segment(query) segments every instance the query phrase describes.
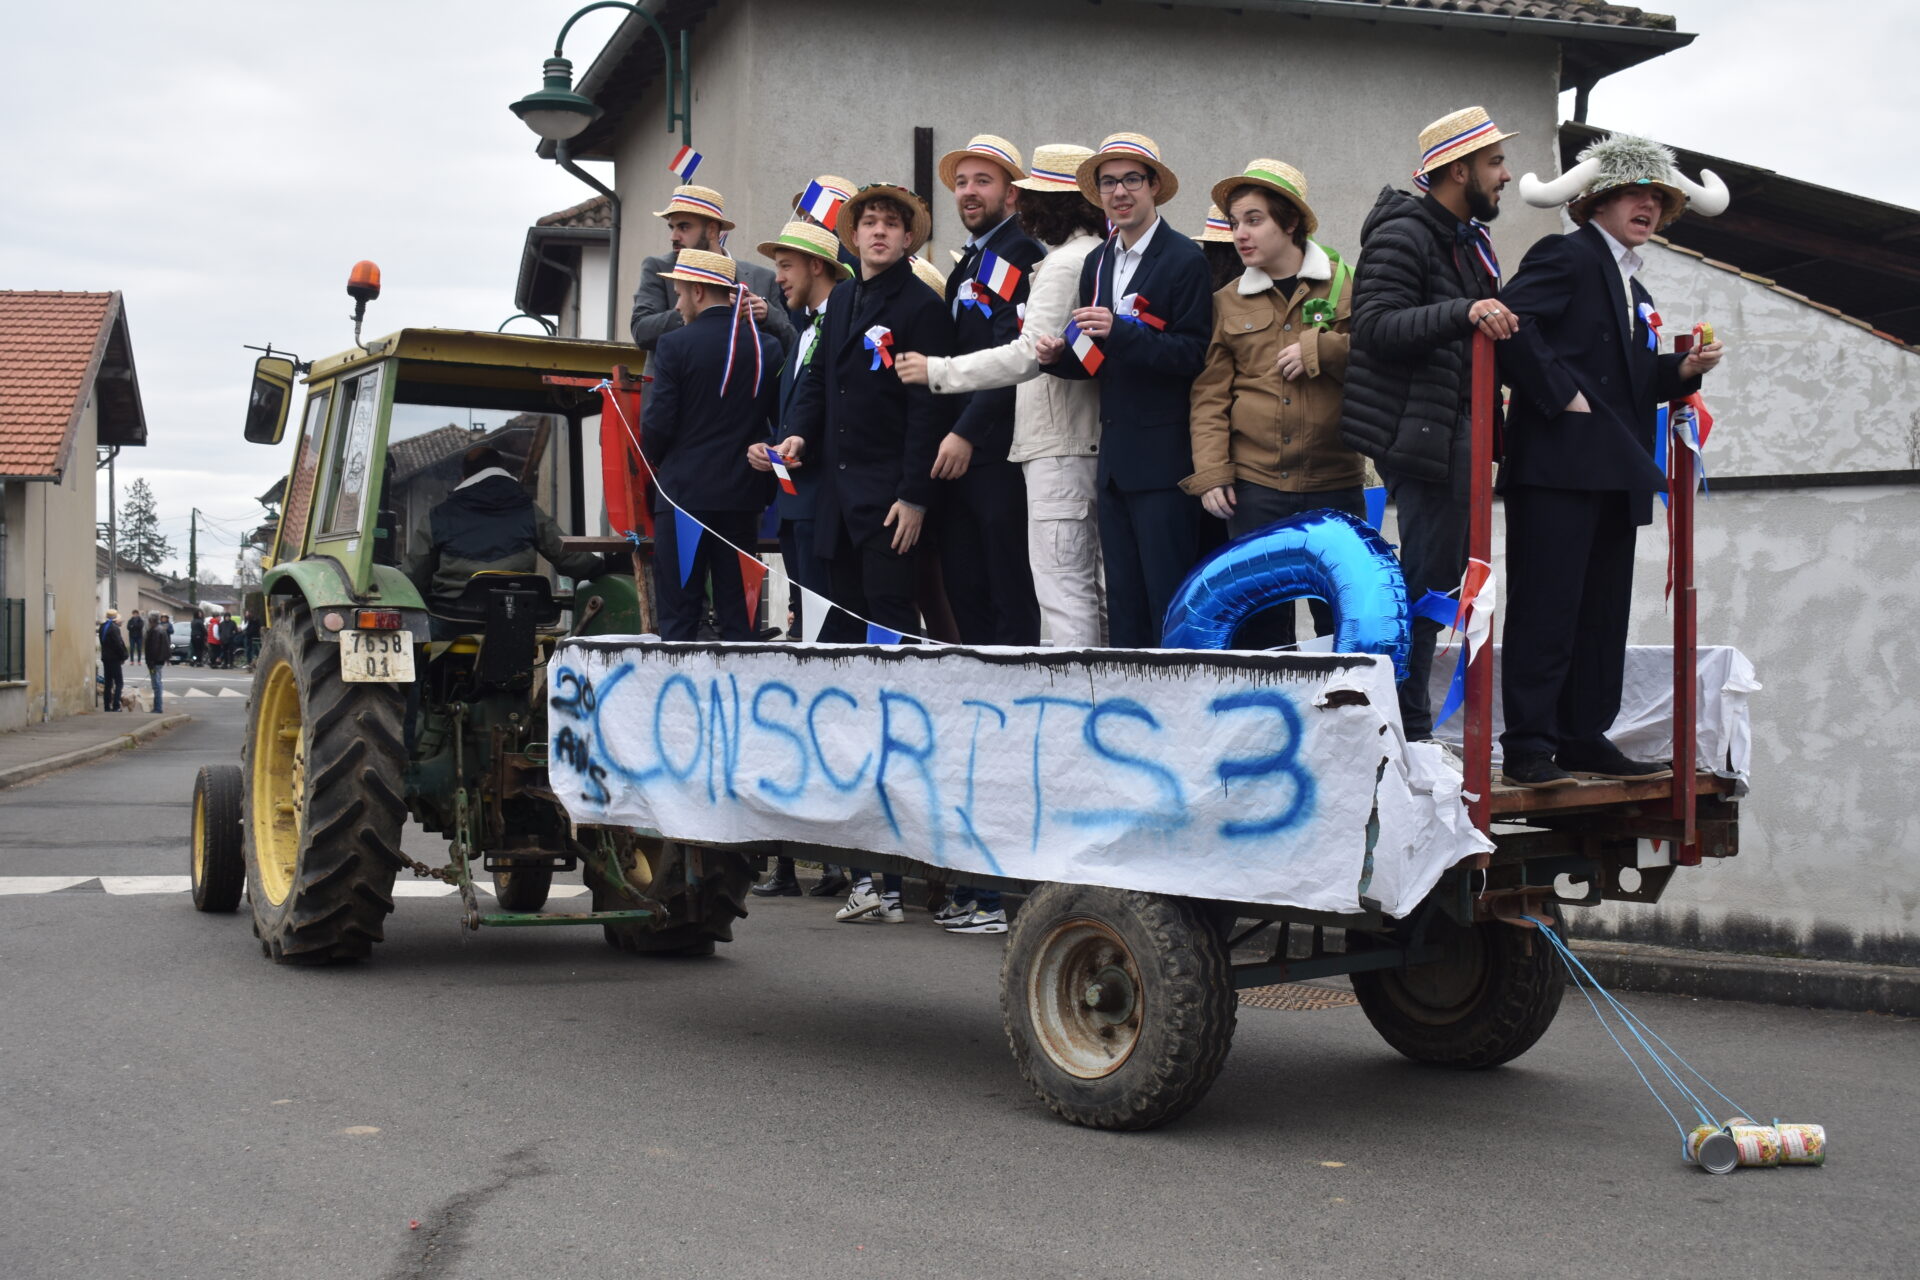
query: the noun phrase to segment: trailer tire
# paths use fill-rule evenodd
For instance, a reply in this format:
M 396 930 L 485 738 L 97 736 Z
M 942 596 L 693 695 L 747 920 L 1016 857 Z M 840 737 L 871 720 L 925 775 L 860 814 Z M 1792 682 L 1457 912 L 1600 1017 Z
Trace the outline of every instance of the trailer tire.
M 553 867 L 522 866 L 493 872 L 494 893 L 501 910 L 525 914 L 539 912 L 545 905 L 550 894 L 553 877 Z
M 365 958 L 383 937 L 384 918 L 390 913 L 406 807 L 398 786 L 408 762 L 403 739 L 405 696 L 403 685 L 344 682 L 336 645 L 320 641 L 304 604 L 287 604 L 266 634 L 255 669 L 243 757 L 246 860 L 255 931 L 265 955 L 279 963 L 310 965 Z
M 1204 1097 L 1222 1069 L 1233 1035 L 1237 1005 L 1224 939 L 1197 904 L 1177 897 L 1099 887 L 1046 883 L 1029 896 L 1014 922 L 1002 968 L 1001 1007 L 1009 1045 L 1023 1077 L 1054 1113 L 1075 1124 L 1110 1130 L 1142 1130 L 1162 1125 L 1185 1113 Z
M 1440 960 L 1426 965 L 1353 973 L 1350 982 L 1366 1018 L 1388 1044 L 1414 1062 L 1460 1070 L 1484 1069 L 1507 1063 L 1529 1050 L 1545 1033 L 1557 1013 L 1565 988 L 1565 972 L 1552 947 L 1530 930 L 1494 921 L 1465 926 L 1436 911 L 1430 928 L 1447 954 Z M 1349 934 L 1348 951 L 1367 949 L 1365 935 Z
M 717 942 L 732 942 L 732 921 L 746 916 L 745 895 L 754 877 L 744 857 L 703 849 L 703 875 L 684 892 L 667 897 L 668 920 L 655 929 L 644 922 L 610 922 L 602 925 L 605 942 L 625 954 L 698 959 L 714 955 Z M 617 838 L 623 871 L 636 888 L 644 890 L 663 877 L 671 861 L 687 856 L 688 850 L 659 840 L 623 835 Z M 634 909 L 643 905 L 609 882 L 592 854 L 582 851 L 582 864 L 594 911 Z
M 193 791 L 190 862 L 192 898 L 196 910 L 207 913 L 230 913 L 236 910 L 246 886 L 245 839 L 242 818 L 243 773 L 237 765 L 207 765 L 198 770 Z

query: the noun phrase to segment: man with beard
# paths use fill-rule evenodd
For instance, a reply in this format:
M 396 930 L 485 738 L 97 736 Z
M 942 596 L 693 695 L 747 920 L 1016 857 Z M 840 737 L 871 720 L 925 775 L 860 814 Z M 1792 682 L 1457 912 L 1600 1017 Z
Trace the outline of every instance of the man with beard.
M 1413 179 L 1422 196 L 1386 187 L 1363 224 L 1360 261 L 1354 280 L 1350 350 L 1341 423 L 1341 437 L 1350 448 L 1375 460 L 1397 508 L 1401 558 L 1409 599 L 1458 587 L 1466 567 L 1471 465 L 1490 466 L 1493 459 L 1470 459 L 1471 337 L 1478 331 L 1500 341 L 1513 336 L 1519 321 L 1496 297 L 1501 278 L 1486 224 L 1497 216 L 1501 191 L 1510 180 L 1503 143 L 1509 137 L 1476 105 L 1427 125 L 1419 137 L 1423 157 Z M 1398 686 L 1401 717 L 1408 741 L 1432 740 L 1434 726 L 1427 685 L 1439 626 L 1430 620 L 1415 619 L 1406 680 Z
M 684 323 L 676 298 L 665 282 L 667 273 L 674 271 L 678 255 L 684 248 L 724 253 L 724 235 L 737 225 L 724 217 L 724 197 L 714 189 L 693 185 L 677 186 L 666 208 L 656 213 L 669 226 L 670 253 L 645 258 L 630 320 L 631 334 L 637 346 L 651 352 L 661 336 Z M 751 310 L 757 328 L 779 341 L 783 353 L 792 350 L 796 331 L 784 307 L 768 304 L 776 287 L 770 270 L 753 264 L 738 263 L 739 279 L 748 291 L 741 304 Z
M 1026 498 L 1022 472 L 1007 459 L 1014 435 L 1015 388 L 1004 386 L 966 394 L 934 461 L 933 477 L 951 482 L 944 495 L 939 544 L 947 593 L 963 644 L 1030 646 L 1039 644 L 1039 614 L 1026 546 Z M 945 297 L 954 321 L 956 355 L 1004 346 L 1017 340 L 1032 273 L 1046 251 L 1020 227 L 1015 211 L 1019 191 L 1013 181 L 1027 177 L 1019 150 L 1003 138 L 982 134 L 940 160 L 940 179 L 954 192 L 958 216 L 970 235 L 945 283 Z

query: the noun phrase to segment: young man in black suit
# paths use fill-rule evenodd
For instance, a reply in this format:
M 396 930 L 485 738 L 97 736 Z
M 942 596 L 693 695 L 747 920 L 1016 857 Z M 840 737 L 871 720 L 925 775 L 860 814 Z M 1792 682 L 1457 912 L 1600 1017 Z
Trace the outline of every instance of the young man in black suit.
M 1658 778 L 1671 773 L 1668 765 L 1629 760 L 1604 734 L 1619 711 L 1637 526 L 1651 523 L 1654 494 L 1665 489 L 1665 477 L 1654 460 L 1658 406 L 1693 393 L 1723 354 L 1717 341 L 1686 355 L 1658 353 L 1659 318 L 1648 290 L 1636 278 L 1646 241 L 1693 203 L 1698 212 L 1717 215 L 1726 205 L 1725 188 L 1708 172 L 1704 188 L 1679 175 L 1671 152 L 1647 140 L 1617 135 L 1591 146 L 1568 173 L 1549 185 L 1523 177 L 1520 191 L 1530 204 L 1549 208 L 1566 201 L 1578 230 L 1536 242 L 1501 298 L 1521 319 L 1516 335 L 1500 347 L 1501 370 L 1515 390 L 1501 481 L 1507 520 L 1507 575 L 1502 663 L 1504 780 L 1539 789 L 1574 785 L 1573 772 L 1608 778 Z
M 752 550 L 760 518 L 771 497 L 772 484 L 747 462 L 749 446 L 765 440 L 776 417 L 782 349 L 778 342 L 755 328 L 745 306 L 736 308 L 735 263 L 725 255 L 683 248 L 663 278 L 672 282 L 683 325 L 661 335 L 648 366 L 650 379 L 641 419 L 642 448 L 657 480 L 655 563 L 663 640 L 696 641 L 710 578 L 715 618 L 721 641 L 753 639 L 737 548 Z M 684 584 L 681 572 L 681 530 L 667 496 L 716 535 L 701 534 Z
M 1115 133 L 1081 165 L 1076 176 L 1083 195 L 1104 210 L 1116 233 L 1082 267 L 1079 308 L 1072 313 L 1072 324 L 1098 351 L 1093 374 L 1058 335 L 1042 335 L 1036 344 L 1040 363 L 1051 374 L 1069 378 L 1097 377 L 1101 387 L 1101 440 L 1097 474 L 1100 539 L 1106 579 L 1110 643 L 1115 647 L 1157 647 L 1172 596 L 1199 556 L 1201 507 L 1178 486 L 1192 472 L 1189 423 L 1191 385 L 1204 366 L 1212 325 L 1211 273 L 1203 252 L 1192 240 L 1166 226 L 1156 209 L 1175 195 L 1179 183 L 1151 139 L 1132 133 Z
M 820 356 L 807 365 L 786 416 L 781 454 L 815 470 L 820 478 L 815 501 L 816 551 L 831 563 L 832 599 L 846 609 L 892 632 L 918 633 L 915 560 L 928 508 L 935 496 L 934 463 L 951 421 L 949 410 L 926 387 L 904 385 L 893 369 L 895 352 L 909 350 L 944 356 L 953 353 L 953 323 L 941 299 L 915 277 L 908 255 L 925 243 L 932 222 L 924 204 L 906 188 L 881 183 L 864 187 L 839 211 L 839 236 L 860 258 L 860 276 L 835 287 L 828 301 Z M 866 639 L 865 629 L 836 613 L 822 639 L 857 642 Z

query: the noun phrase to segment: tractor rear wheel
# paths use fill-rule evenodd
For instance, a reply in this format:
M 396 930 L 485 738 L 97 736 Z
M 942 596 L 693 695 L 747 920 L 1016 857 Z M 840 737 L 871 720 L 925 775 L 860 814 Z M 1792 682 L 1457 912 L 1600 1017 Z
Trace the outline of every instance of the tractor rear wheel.
M 383 935 L 384 917 L 394 909 L 392 895 L 406 810 L 399 784 L 408 761 L 403 741 L 405 690 L 400 684 L 344 682 L 337 646 L 318 639 L 308 609 L 295 602 L 267 632 L 254 671 L 250 724 L 243 755 L 246 864 L 255 929 L 265 954 L 279 963 L 316 964 L 366 957 Z
M 628 954 L 699 958 L 714 954 L 716 942 L 732 942 L 732 921 L 746 916 L 745 895 L 754 875 L 744 856 L 621 833 L 616 839 L 624 876 L 634 888 L 650 893 L 656 884 L 666 893 L 669 885 L 682 890 L 662 899 L 669 916 L 655 929 L 650 921 L 605 923 L 602 927 L 607 944 Z M 644 906 L 610 882 L 601 869 L 596 855 L 582 852 L 583 875 L 591 890 L 593 911 L 630 910 Z M 687 875 L 687 859 L 693 860 L 697 873 Z
M 193 793 L 191 839 L 191 885 L 194 908 L 206 913 L 231 913 L 237 908 L 247 882 L 242 818 L 244 775 L 235 765 L 207 765 L 198 770 Z

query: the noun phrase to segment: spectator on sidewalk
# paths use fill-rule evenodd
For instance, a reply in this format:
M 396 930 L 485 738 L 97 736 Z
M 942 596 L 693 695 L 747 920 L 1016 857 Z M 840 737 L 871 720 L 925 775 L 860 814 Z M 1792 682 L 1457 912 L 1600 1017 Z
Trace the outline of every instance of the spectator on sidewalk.
M 162 622 L 158 614 L 152 614 L 149 619 L 144 634 L 144 659 L 148 668 L 152 693 L 152 712 L 159 713 L 163 708 L 163 683 L 162 674 L 172 657 L 171 628 Z
M 136 609 L 131 615 L 125 625 L 125 632 L 127 645 L 131 659 L 137 663 L 141 660 L 143 652 L 143 640 L 145 624 L 144 616 Z
M 250 670 L 258 652 L 261 625 L 257 611 L 249 609 L 246 614 L 246 618 L 243 630 L 244 654 L 247 666 Z
M 205 625 L 207 652 L 207 665 L 209 669 L 218 669 L 222 664 L 222 641 L 221 616 L 218 609 L 210 610 Z
M 103 674 L 102 693 L 104 711 L 115 712 L 121 710 L 121 696 L 123 688 L 123 665 L 129 656 L 127 645 L 118 621 L 118 609 L 108 609 L 98 632 L 98 637 Z
M 202 666 L 206 658 L 207 648 L 206 625 L 204 614 L 201 610 L 195 608 L 190 626 L 190 661 L 196 667 Z

